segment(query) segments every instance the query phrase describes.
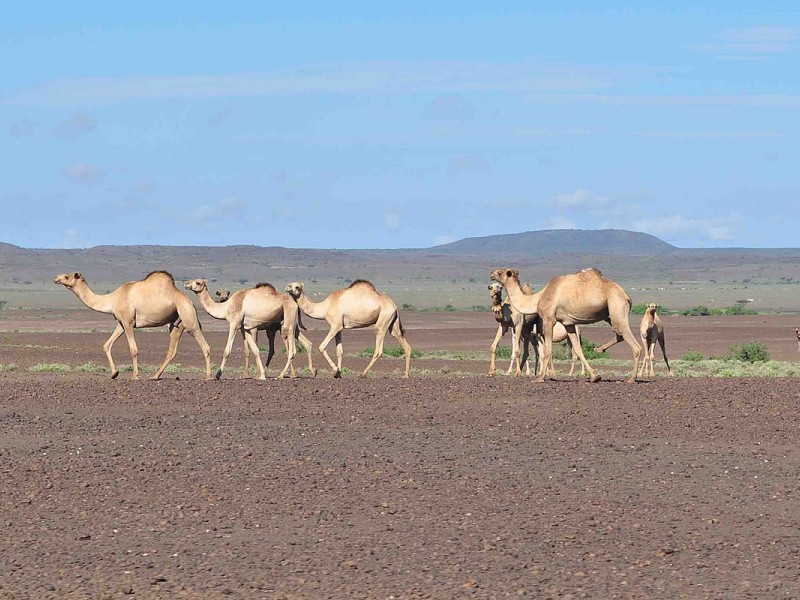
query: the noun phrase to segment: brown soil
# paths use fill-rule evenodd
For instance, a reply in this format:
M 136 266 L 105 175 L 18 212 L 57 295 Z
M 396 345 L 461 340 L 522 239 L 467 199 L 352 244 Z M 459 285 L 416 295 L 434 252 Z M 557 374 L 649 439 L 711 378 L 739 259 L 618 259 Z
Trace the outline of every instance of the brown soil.
M 645 383 L 558 381 L 536 386 L 531 380 L 478 376 L 397 378 L 401 360 L 383 359 L 374 378 L 333 380 L 325 371 L 317 379 L 204 381 L 194 371 L 157 382 L 117 380 L 96 373 L 34 374 L 23 369 L 0 376 L 0 598 L 569 598 L 797 598 L 800 594 L 800 513 L 797 495 L 800 425 L 796 415 L 800 392 L 795 379 L 658 379 Z M 105 363 L 100 347 L 108 333 L 0 333 L 0 363 Z M 414 347 L 480 350 L 489 344 L 493 328 L 469 315 L 447 315 L 436 323 L 405 319 Z M 164 331 L 139 335 L 143 363 L 158 364 L 166 347 Z M 202 365 L 194 340 L 185 336 L 178 360 L 185 365 Z M 370 345 L 369 332 L 347 333 L 343 342 L 348 353 Z M 208 327 L 216 361 L 221 348 L 222 330 Z M 739 324 L 736 336 L 765 331 L 763 324 Z M 475 360 L 456 368 L 481 374 L 488 363 Z M 346 355 L 345 363 L 356 369 L 367 360 Z M 127 365 L 124 339 L 114 354 Z M 609 330 L 590 330 L 601 341 Z

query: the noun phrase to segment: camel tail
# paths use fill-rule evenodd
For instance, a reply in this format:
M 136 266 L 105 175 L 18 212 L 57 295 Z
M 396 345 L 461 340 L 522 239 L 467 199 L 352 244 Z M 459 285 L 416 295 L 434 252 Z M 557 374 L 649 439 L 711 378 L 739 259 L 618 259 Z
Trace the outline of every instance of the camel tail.
M 400 318 L 399 312 L 396 312 L 393 320 L 389 327 L 390 331 L 394 329 L 395 327 L 399 328 L 399 333 L 404 336 L 405 335 L 405 331 Z

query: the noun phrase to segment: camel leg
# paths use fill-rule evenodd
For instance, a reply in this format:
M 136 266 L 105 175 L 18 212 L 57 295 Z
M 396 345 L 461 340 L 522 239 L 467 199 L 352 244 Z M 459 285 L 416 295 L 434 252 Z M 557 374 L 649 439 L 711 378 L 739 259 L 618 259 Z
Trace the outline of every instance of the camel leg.
M 577 354 L 573 347 L 572 342 L 568 336 L 567 343 L 569 347 L 571 355 L 571 366 L 568 375 L 571 376 L 574 374 L 574 371 L 577 360 Z
M 670 376 L 674 376 L 674 373 L 670 367 L 665 349 L 665 339 L 663 335 L 658 338 L 658 340 L 664 359 L 666 365 Z
M 509 376 L 514 370 L 514 376 L 521 376 L 521 362 L 520 357 L 521 353 L 521 349 L 522 323 L 517 323 L 512 326 L 512 355 L 510 364 L 507 373 Z
M 155 374 L 150 379 L 156 380 L 160 378 L 166 368 L 175 357 L 177 353 L 178 344 L 185 328 L 179 321 L 178 324 L 171 326 L 169 337 L 169 344 L 166 356 L 162 364 Z
M 296 353 L 295 338 L 294 331 L 290 331 L 291 325 L 287 325 L 285 320 L 284 325 L 281 329 L 281 333 L 287 352 L 287 361 L 282 371 L 277 377 L 277 379 L 281 379 L 285 377 L 286 373 L 291 369 L 292 377 L 296 376 L 292 362 Z
M 369 371 L 381 356 L 382 356 L 384 343 L 387 332 L 387 328 L 381 327 L 380 328 L 376 327 L 376 336 L 375 349 L 372 358 L 365 369 L 360 376 L 365 378 Z M 337 348 L 337 356 L 338 354 L 338 346 Z
M 537 332 L 532 332 L 531 337 L 531 342 L 533 347 L 534 355 L 534 376 L 538 376 L 540 371 L 541 365 L 541 348 L 543 340 L 541 335 Z
M 103 348 L 109 362 L 111 373 L 111 379 L 115 379 L 119 375 L 119 371 L 116 367 L 112 356 L 111 349 L 116 341 L 124 332 L 123 326 L 118 322 L 114 331 L 106 342 L 104 343 Z
M 229 326 L 229 333 L 225 348 L 224 349 L 222 360 L 216 373 L 215 377 L 219 380 L 223 373 L 226 363 L 231 352 L 233 344 L 237 331 L 242 330 L 246 337 L 251 333 L 243 330 L 240 323 L 232 322 Z
M 398 341 L 404 350 L 405 366 L 404 378 L 408 378 L 410 374 L 410 364 L 412 352 L 412 348 L 405 338 L 399 315 L 390 326 L 389 331 L 394 338 Z
M 312 355 L 313 347 L 311 341 L 298 330 L 298 335 L 297 337 L 299 341 L 304 347 L 308 356 L 308 367 L 313 377 L 317 377 L 317 369 L 314 368 L 313 363 Z
M 341 325 L 332 325 L 330 330 L 319 346 L 319 350 L 329 364 L 333 372 L 334 378 L 341 378 L 341 361 L 339 361 L 339 366 L 331 359 L 327 352 L 327 347 L 329 344 L 335 337 L 340 340 Z M 340 344 L 337 340 L 337 351 Z
M 654 373 L 655 351 L 656 341 L 655 339 L 651 341 L 649 349 L 649 372 L 651 377 L 654 377 Z
M 645 358 L 640 367 L 638 372 L 638 376 L 640 377 L 644 376 L 645 372 L 645 368 L 647 361 L 647 355 L 646 353 Z M 642 335 L 641 338 L 643 347 L 647 350 L 648 346 L 649 346 L 646 335 Z
M 604 353 L 608 349 L 613 346 L 623 341 L 624 337 L 619 334 L 615 334 L 615 338 L 596 348 L 597 353 Z
M 278 329 L 274 327 L 269 327 L 265 330 L 268 340 L 268 352 L 266 360 L 264 361 L 264 365 L 265 369 L 269 366 L 275 354 L 275 339 Z M 253 330 L 253 336 L 257 344 L 257 330 Z
M 243 370 L 243 378 L 249 378 L 250 349 L 246 339 L 246 336 L 243 328 L 241 328 L 240 331 L 242 337 L 244 353 L 244 358 L 245 360 Z
M 245 334 L 247 342 L 250 347 L 258 373 L 258 377 L 261 381 L 266 379 L 264 366 L 261 360 L 259 351 L 255 336 L 253 334 L 253 330 L 245 330 Z
M 520 363 L 519 365 L 520 371 L 523 365 L 526 371 L 526 375 L 530 375 L 529 347 L 530 341 L 530 331 L 526 331 L 523 329 L 521 334 L 520 353 Z
M 126 326 L 123 325 L 125 334 L 128 342 L 132 363 L 133 370 L 132 379 L 136 380 L 139 379 L 138 358 L 138 347 L 135 340 L 134 333 L 134 328 L 131 323 Z
M 494 339 L 490 347 L 490 366 L 488 376 L 493 377 L 496 372 L 496 367 L 495 363 L 496 359 L 496 350 L 500 340 L 506 332 L 508 328 L 504 323 L 500 323 Z
M 633 367 L 630 377 L 625 381 L 628 383 L 634 383 L 636 380 L 637 372 L 642 350 L 631 330 L 628 322 L 626 314 L 624 319 L 619 323 L 612 322 L 611 324 L 617 337 L 621 336 L 630 347 L 633 355 Z
M 335 337 L 334 341 L 336 345 L 337 365 L 337 370 L 341 373 L 342 368 L 343 348 L 341 332 L 339 332 Z
M 552 352 L 553 330 L 556 321 L 545 321 L 543 318 L 542 323 L 542 333 L 544 340 L 542 351 L 542 362 L 539 373 L 535 380 L 538 383 L 543 383 L 552 359 Z
M 578 334 L 577 334 L 575 325 L 564 325 L 573 348 L 581 362 L 589 373 L 589 378 L 592 383 L 602 380 L 600 374 L 595 371 L 588 362 L 583 352 Z

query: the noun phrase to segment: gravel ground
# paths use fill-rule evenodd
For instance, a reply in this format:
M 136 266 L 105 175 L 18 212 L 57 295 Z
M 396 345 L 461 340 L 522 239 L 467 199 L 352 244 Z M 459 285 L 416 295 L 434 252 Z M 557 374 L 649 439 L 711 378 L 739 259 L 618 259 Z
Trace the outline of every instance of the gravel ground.
M 776 379 L 665 379 L 641 383 L 560 381 L 535 386 L 530 380 L 478 376 L 354 379 L 240 380 L 205 381 L 193 372 L 157 382 L 116 380 L 94 373 L 36 374 L 19 371 L 0 375 L 0 598 L 760 598 L 800 598 L 800 460 L 797 381 Z

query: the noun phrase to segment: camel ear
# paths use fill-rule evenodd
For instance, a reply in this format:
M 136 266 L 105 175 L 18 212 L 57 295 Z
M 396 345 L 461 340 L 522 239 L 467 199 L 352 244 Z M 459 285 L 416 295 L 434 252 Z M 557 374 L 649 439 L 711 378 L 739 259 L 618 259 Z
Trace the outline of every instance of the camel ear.
M 82 279 L 82 274 L 79 272 L 75 272 L 73 275 L 74 278 L 77 279 Z
M 507 277 L 518 277 L 519 273 L 520 272 L 516 269 L 507 269 L 506 274 Z
M 489 290 L 492 290 L 493 288 L 493 284 L 492 286 L 491 284 L 487 286 L 488 291 Z

